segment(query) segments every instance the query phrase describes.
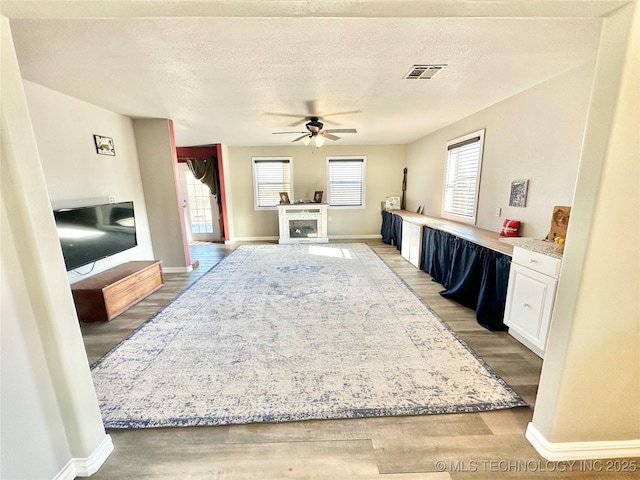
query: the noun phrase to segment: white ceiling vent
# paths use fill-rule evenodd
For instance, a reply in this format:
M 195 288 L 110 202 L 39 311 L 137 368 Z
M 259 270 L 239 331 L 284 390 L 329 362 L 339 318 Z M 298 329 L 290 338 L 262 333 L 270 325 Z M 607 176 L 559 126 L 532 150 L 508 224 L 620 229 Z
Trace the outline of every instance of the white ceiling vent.
M 442 65 L 414 65 L 407 74 L 402 78 L 407 79 L 431 79 L 435 77 L 438 73 L 448 66 L 444 64 Z

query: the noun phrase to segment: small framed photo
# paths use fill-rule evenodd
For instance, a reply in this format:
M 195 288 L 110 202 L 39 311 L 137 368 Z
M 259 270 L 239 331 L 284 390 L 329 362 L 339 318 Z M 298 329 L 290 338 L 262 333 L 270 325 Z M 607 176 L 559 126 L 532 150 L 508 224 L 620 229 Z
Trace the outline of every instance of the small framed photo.
M 279 193 L 280 197 L 280 204 L 290 204 L 290 200 L 289 197 L 288 192 L 281 192 Z
M 96 151 L 98 154 L 105 155 L 115 156 L 115 151 L 113 139 L 111 138 L 99 135 L 93 135 Z
M 322 203 L 323 191 L 315 191 L 314 196 L 314 203 Z
M 526 201 L 528 185 L 528 180 L 524 179 L 522 180 L 516 180 L 512 181 L 511 185 L 511 189 L 509 202 L 509 206 L 520 207 L 526 207 Z

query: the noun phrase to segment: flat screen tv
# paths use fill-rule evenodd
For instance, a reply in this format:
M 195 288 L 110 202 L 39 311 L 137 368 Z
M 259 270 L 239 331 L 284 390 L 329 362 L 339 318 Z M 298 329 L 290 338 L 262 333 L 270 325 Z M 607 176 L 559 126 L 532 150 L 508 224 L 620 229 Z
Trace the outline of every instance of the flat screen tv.
M 54 215 L 67 271 L 72 270 L 137 246 L 137 241 L 133 201 L 54 210 Z

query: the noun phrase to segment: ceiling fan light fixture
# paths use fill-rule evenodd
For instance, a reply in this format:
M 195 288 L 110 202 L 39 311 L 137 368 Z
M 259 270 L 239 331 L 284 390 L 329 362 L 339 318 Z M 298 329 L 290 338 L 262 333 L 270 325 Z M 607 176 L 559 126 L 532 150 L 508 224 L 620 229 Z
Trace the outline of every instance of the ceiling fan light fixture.
M 317 148 L 319 148 L 323 146 L 325 142 L 325 138 L 321 135 L 315 135 L 315 143 Z
M 305 146 L 308 146 L 311 141 L 311 137 L 309 136 L 305 136 L 302 140 Z

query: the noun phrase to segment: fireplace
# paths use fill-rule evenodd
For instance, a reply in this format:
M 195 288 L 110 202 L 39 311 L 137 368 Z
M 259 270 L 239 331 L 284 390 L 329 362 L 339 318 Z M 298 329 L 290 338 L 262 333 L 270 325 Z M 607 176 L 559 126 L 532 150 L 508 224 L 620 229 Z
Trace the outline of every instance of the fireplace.
M 305 204 L 278 205 L 280 244 L 303 243 L 328 243 L 327 232 L 327 204 L 303 203 Z

